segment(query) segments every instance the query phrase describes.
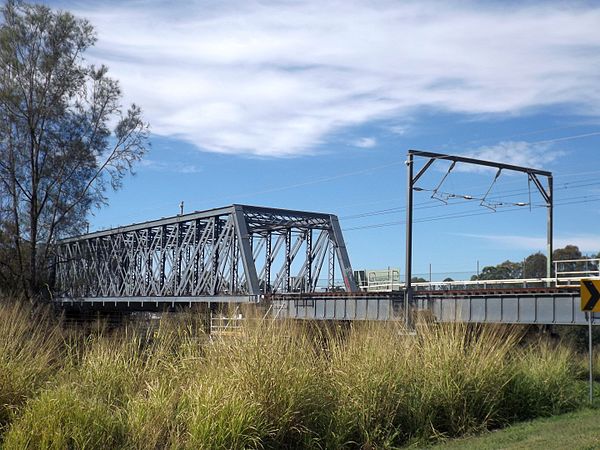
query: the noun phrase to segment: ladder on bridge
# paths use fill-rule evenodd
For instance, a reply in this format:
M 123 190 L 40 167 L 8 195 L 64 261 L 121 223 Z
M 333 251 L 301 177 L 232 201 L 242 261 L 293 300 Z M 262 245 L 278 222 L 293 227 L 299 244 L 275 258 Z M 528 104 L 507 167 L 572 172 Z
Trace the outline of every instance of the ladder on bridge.
M 211 311 L 210 318 L 210 337 L 220 337 L 236 335 L 240 333 L 244 324 L 244 317 L 240 310 L 238 305 L 233 311 L 227 315 L 219 314 L 213 314 Z

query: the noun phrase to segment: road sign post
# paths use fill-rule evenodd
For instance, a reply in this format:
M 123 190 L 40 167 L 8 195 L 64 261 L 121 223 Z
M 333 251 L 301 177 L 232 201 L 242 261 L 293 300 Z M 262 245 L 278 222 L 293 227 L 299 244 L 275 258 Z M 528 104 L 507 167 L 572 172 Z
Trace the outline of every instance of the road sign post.
M 588 333 L 589 355 L 589 397 L 590 405 L 594 404 L 593 403 L 593 352 L 592 331 L 592 323 L 593 317 L 592 319 L 593 312 L 588 312 Z
M 600 312 L 600 280 L 582 279 L 581 278 L 580 283 L 581 309 L 586 313 L 588 323 L 588 334 L 589 356 L 589 399 L 591 405 L 593 402 L 593 341 L 592 336 L 593 314 L 595 312 Z

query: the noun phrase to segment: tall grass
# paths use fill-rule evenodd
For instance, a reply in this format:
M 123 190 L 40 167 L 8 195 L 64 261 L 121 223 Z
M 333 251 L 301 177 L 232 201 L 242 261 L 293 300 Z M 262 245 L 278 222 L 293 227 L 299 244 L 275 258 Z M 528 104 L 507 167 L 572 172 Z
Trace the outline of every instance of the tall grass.
M 506 388 L 507 393 L 506 400 L 503 405 L 504 415 L 508 421 L 523 420 L 541 416 L 547 416 L 574 409 L 578 405 L 577 385 L 573 382 L 578 374 L 578 359 L 572 350 L 567 347 L 552 345 L 541 340 L 539 343 L 521 350 L 513 360 L 514 375 L 510 380 Z
M 464 325 L 437 326 L 431 324 L 422 327 L 419 336 L 405 336 L 394 326 L 371 326 L 352 335 L 349 344 L 338 346 L 333 363 L 334 372 L 340 395 L 338 415 L 340 435 L 338 444 L 357 443 L 374 447 L 387 447 L 413 440 L 426 440 L 441 436 L 456 436 L 496 425 L 504 419 L 499 415 L 501 403 L 506 400 L 504 388 L 513 376 L 510 352 L 515 350 L 518 335 L 491 327 L 471 329 Z
M 57 323 L 53 319 L 48 308 L 34 308 L 29 303 L 14 301 L 5 301 L 0 303 L 0 434 L 29 397 L 32 397 L 58 368 L 64 355 L 65 348 L 60 330 Z
M 33 367 L 42 367 L 41 360 L 49 363 L 27 390 L 21 390 L 21 402 L 4 437 L 4 448 L 128 448 L 145 449 L 180 448 L 390 448 L 412 443 L 426 443 L 442 437 L 451 437 L 500 426 L 515 420 L 565 411 L 577 406 L 577 394 L 573 388 L 577 373 L 576 362 L 570 350 L 539 343 L 522 348 L 518 332 L 504 328 L 424 324 L 417 336 L 394 324 L 355 323 L 346 330 L 306 323 L 254 320 L 232 337 L 210 340 L 203 332 L 203 326 L 192 317 L 164 319 L 157 328 L 126 326 L 116 332 L 101 332 L 77 340 L 74 349 L 52 347 L 51 358 L 44 360 L 45 351 L 33 342 L 30 348 Z

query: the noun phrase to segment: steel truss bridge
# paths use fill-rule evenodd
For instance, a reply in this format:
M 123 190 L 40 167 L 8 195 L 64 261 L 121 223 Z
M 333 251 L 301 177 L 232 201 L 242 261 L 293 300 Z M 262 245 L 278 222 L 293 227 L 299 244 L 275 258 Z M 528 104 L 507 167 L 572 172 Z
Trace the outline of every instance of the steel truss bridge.
M 254 302 L 261 296 L 276 293 L 315 292 L 322 275 L 326 277 L 325 288 L 332 290 L 336 284 L 336 272 L 343 282 L 345 291 L 356 291 L 349 259 L 336 215 L 241 205 L 232 206 L 193 213 L 88 234 L 60 241 L 57 246 L 56 283 L 59 301 L 95 304 L 108 302 L 134 304 L 154 303 L 231 302 Z

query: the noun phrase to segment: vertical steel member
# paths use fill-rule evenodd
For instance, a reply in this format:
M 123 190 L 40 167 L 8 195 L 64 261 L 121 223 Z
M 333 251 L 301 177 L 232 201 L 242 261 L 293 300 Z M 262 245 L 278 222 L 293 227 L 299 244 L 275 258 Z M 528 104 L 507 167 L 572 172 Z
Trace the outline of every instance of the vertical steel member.
M 587 314 L 588 322 L 588 333 L 589 355 L 589 400 L 590 404 L 593 404 L 593 347 L 592 330 L 593 312 L 588 310 Z
M 547 230 L 547 278 L 552 278 L 553 256 L 553 179 L 552 175 L 547 177 L 548 183 L 548 194 L 547 205 L 548 209 Z
M 406 220 L 406 266 L 405 275 L 406 279 L 405 284 L 405 323 L 408 328 L 411 324 L 409 318 L 410 306 L 412 303 L 412 285 L 411 281 L 412 273 L 412 244 L 413 198 L 413 173 L 414 159 L 413 155 L 410 151 L 407 156 L 407 197 Z

